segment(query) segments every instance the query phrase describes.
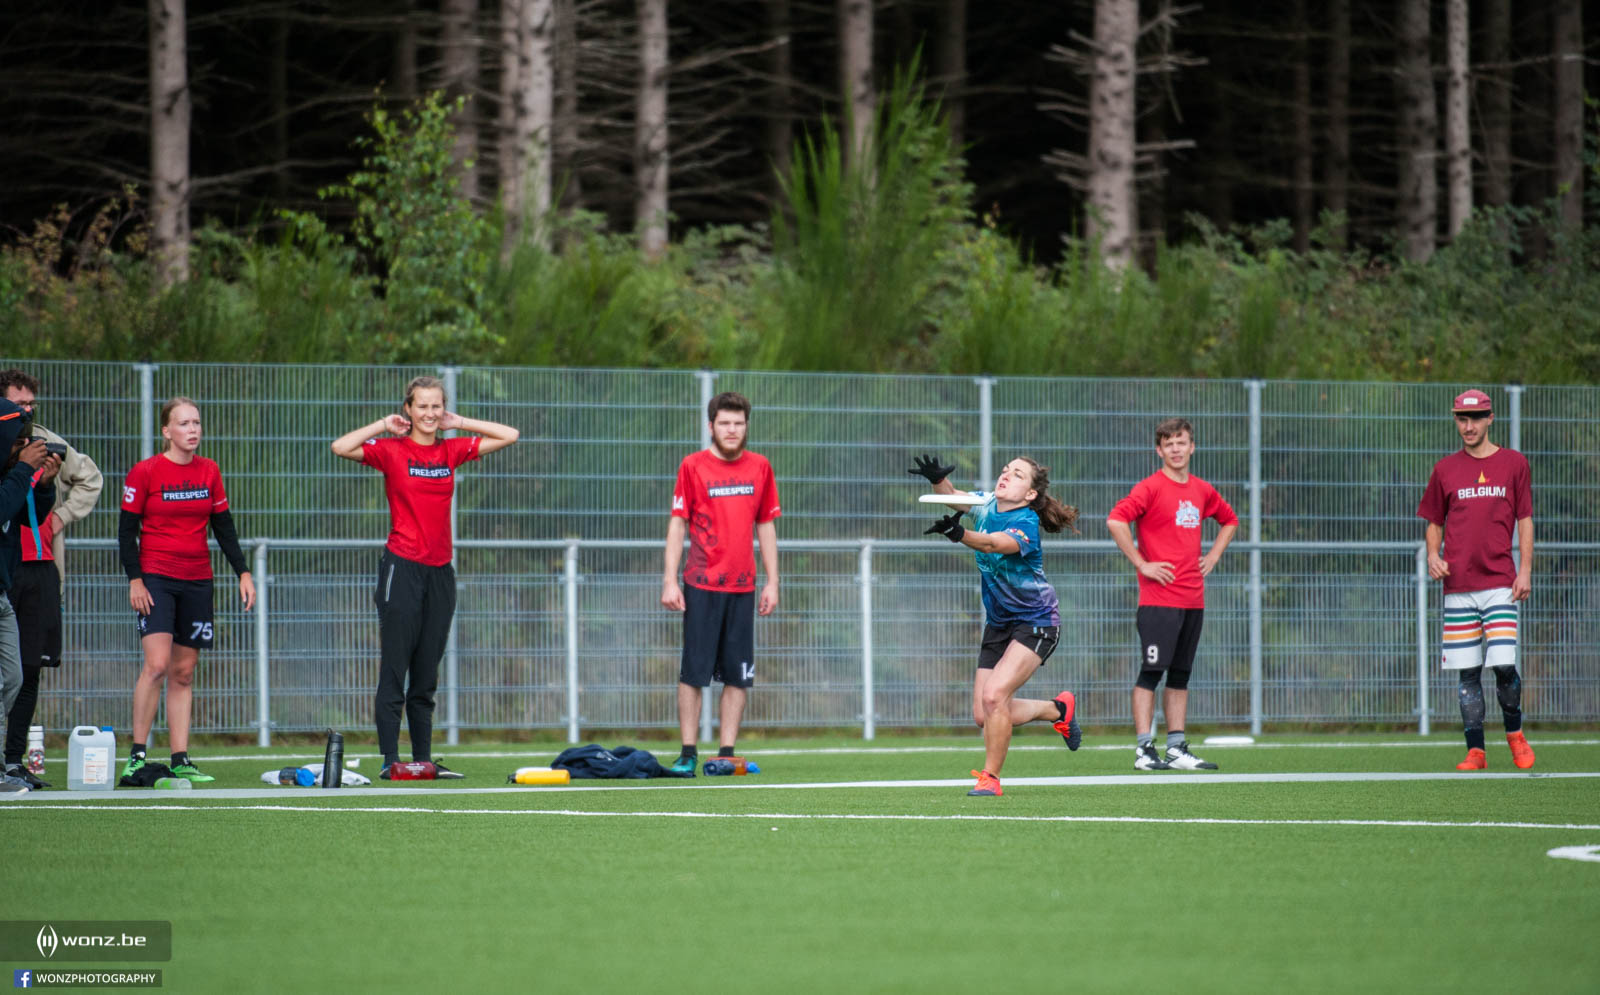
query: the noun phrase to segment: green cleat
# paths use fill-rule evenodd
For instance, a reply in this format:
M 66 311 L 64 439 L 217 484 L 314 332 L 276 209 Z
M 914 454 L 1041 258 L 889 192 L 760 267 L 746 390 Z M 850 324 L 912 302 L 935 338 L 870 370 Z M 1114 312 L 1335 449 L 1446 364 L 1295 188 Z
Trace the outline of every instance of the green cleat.
M 121 778 L 130 778 L 138 771 L 145 766 L 146 759 L 144 754 L 135 754 L 130 756 L 120 775 Z
M 213 782 L 215 777 L 203 773 L 192 762 L 184 764 L 172 766 L 173 775 L 197 783 Z
M 670 765 L 669 770 L 674 773 L 678 774 L 682 774 L 686 773 L 691 776 L 695 774 L 697 762 L 697 757 L 692 757 L 680 756 Z

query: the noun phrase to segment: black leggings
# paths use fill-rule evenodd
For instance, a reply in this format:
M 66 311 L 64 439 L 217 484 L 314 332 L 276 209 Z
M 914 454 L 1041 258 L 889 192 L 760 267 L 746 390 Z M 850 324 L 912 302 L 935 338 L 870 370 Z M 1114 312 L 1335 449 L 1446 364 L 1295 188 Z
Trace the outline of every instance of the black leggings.
M 455 574 L 451 565 L 430 566 L 403 558 L 386 550 L 381 558 L 374 598 L 379 617 L 381 660 L 374 705 L 379 747 L 385 764 L 398 761 L 398 739 L 402 708 L 406 716 L 414 760 L 431 760 L 432 719 L 439 664 L 447 642 L 456 602 Z
M 1460 671 L 1458 693 L 1460 708 L 1470 745 L 1482 746 L 1482 732 L 1486 709 L 1482 683 L 1482 666 Z M 1507 734 L 1519 731 L 1522 725 L 1522 712 L 1520 706 L 1521 689 L 1519 673 L 1514 666 L 1490 667 L 1495 676 L 1497 697 L 1501 706 Z

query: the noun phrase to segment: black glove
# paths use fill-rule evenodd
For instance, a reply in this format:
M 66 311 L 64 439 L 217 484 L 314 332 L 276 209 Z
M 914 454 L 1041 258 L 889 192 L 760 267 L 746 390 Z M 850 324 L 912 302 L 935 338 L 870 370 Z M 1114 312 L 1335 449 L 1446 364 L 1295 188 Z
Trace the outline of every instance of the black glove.
M 949 515 L 939 519 L 922 534 L 942 534 L 955 543 L 960 543 L 966 531 L 960 520 L 962 516 L 962 512 L 954 512 Z
M 916 467 L 908 469 L 907 473 L 923 476 L 931 484 L 937 484 L 941 481 L 946 479 L 955 468 L 954 466 L 941 466 L 937 457 L 931 454 L 924 454 L 915 458 Z

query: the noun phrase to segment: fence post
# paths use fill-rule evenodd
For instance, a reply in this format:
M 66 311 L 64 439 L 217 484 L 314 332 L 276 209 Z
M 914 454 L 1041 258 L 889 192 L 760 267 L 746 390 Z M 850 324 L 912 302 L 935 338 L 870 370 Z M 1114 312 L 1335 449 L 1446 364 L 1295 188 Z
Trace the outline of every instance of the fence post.
M 253 573 L 256 584 L 255 624 L 258 710 L 258 746 L 271 746 L 269 618 L 270 589 L 271 581 L 268 571 L 268 542 L 263 539 L 256 539 L 253 552 Z
M 717 374 L 709 369 L 703 369 L 696 372 L 700 390 L 700 400 L 697 416 L 700 426 L 701 449 L 711 448 L 712 440 L 709 418 L 706 417 L 710 403 L 714 396 L 714 384 Z M 701 692 L 700 741 L 710 742 L 712 738 L 712 724 L 711 687 L 709 683 Z
M 1419 735 L 1426 736 L 1430 734 L 1430 725 L 1427 617 L 1427 599 L 1429 578 L 1426 545 L 1420 542 L 1416 551 L 1415 573 L 1416 599 L 1417 606 L 1416 628 Z
M 446 744 L 452 746 L 459 745 L 459 661 L 456 614 L 452 615 L 445 652 L 445 718 Z M 441 366 L 440 371 L 448 410 L 459 410 L 460 399 L 457 393 L 459 366 Z M 449 513 L 452 542 L 451 567 L 458 570 L 459 555 L 454 542 L 459 536 L 457 488 L 452 487 Z M 446 438 L 456 437 L 455 429 L 443 433 Z
M 578 623 L 578 540 L 570 540 L 565 547 L 564 580 L 567 704 L 567 741 L 572 744 L 579 744 L 580 724 L 579 720 Z
M 1258 736 L 1262 733 L 1263 711 L 1263 639 L 1262 558 L 1260 549 L 1254 544 L 1249 552 L 1249 700 L 1251 733 Z M 1263 380 L 1247 380 L 1249 399 L 1249 541 L 1257 545 L 1261 540 L 1261 518 L 1263 511 L 1261 474 L 1262 418 L 1261 408 Z
M 1508 397 L 1509 417 L 1510 423 L 1508 447 L 1520 452 L 1522 448 L 1521 439 L 1521 402 L 1525 387 L 1519 384 L 1508 384 L 1505 388 Z
M 979 487 L 986 490 L 992 490 L 995 479 L 993 460 L 993 389 L 997 378 L 984 376 L 975 378 L 979 391 L 979 403 L 980 411 L 979 426 L 980 444 Z
M 154 454 L 155 420 L 155 406 L 153 376 L 157 364 L 146 362 L 134 364 L 140 375 L 140 433 L 139 448 L 141 460 L 150 458 Z
M 875 739 L 875 708 L 873 682 L 872 594 L 873 564 L 873 541 L 863 537 L 858 561 L 859 573 L 862 646 L 862 693 L 863 739 L 869 741 Z

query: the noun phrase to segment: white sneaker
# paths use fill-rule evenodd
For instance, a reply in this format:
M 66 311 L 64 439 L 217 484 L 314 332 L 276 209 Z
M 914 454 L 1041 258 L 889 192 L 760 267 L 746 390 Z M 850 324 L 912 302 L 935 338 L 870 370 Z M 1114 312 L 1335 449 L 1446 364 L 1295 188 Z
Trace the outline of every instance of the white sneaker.
M 1217 764 L 1205 761 L 1189 752 L 1187 740 L 1174 747 L 1169 746 L 1165 755 L 1165 760 L 1168 767 L 1172 769 L 1183 770 L 1215 770 L 1219 769 Z
M 1170 765 L 1162 760 L 1153 745 L 1135 746 L 1135 769 L 1143 771 L 1156 770 L 1170 770 Z
M 30 791 L 30 786 L 26 781 L 8 775 L 0 774 L 0 799 L 6 799 L 17 798 Z

